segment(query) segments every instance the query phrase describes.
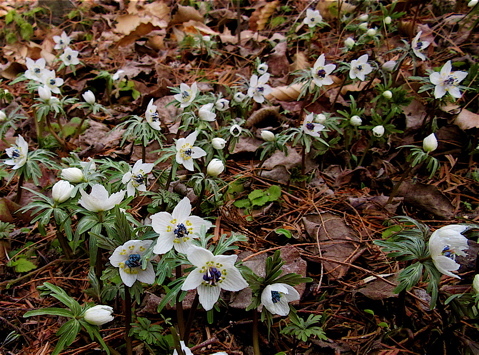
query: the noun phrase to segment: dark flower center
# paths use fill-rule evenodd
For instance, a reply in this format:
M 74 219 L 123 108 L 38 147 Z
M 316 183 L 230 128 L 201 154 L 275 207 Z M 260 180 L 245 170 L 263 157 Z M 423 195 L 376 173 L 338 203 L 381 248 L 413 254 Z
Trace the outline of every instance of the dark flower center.
M 442 251 L 442 255 L 443 255 L 449 258 L 454 260 L 455 258 L 455 254 L 453 250 L 452 249 L 451 250 L 449 245 L 445 245 Z
M 448 78 L 444 80 L 444 85 L 454 85 L 456 82 L 456 78 L 454 76 L 450 75 L 449 77 L 448 75 Z
M 49 83 L 51 84 L 49 85 L 55 85 L 56 84 L 56 80 L 54 79 L 50 79 Z
M 204 273 L 203 278 L 203 280 L 209 284 L 209 285 L 214 286 L 220 281 L 222 276 L 221 272 L 217 269 L 213 267 L 211 267 Z
M 192 150 L 193 149 L 189 148 L 188 149 L 184 151 L 184 154 L 187 156 L 191 156 L 192 154 Z
M 416 49 L 418 49 L 418 50 L 422 48 L 423 44 L 421 41 L 418 41 L 416 45 Z
M 307 129 L 312 131 L 313 129 L 314 131 L 314 127 L 315 127 L 313 123 L 310 122 L 306 124 L 306 127 Z
M 145 179 L 143 175 L 143 174 L 139 173 L 141 174 L 138 174 L 134 176 L 133 175 L 133 179 L 136 183 L 140 184 L 143 184 L 144 183 L 144 179 Z
M 70 62 L 72 58 L 72 56 L 71 55 L 67 55 L 66 59 L 67 58 Z
M 325 78 L 326 75 L 326 71 L 323 69 L 321 69 L 317 71 L 317 76 L 319 76 L 321 78 Z
M 41 72 L 40 68 L 35 68 L 34 71 L 37 75 L 38 74 Z
M 12 158 L 19 158 L 20 156 L 20 152 L 18 148 L 15 148 L 12 152 Z
M 256 88 L 257 92 L 262 93 L 264 92 L 264 87 L 260 86 Z
M 271 294 L 272 302 L 275 303 L 279 302 L 281 298 L 281 294 L 277 291 L 271 291 Z
M 157 112 L 153 112 L 155 113 L 152 113 L 151 117 L 153 122 L 155 122 L 159 121 L 159 114 Z
M 189 233 L 187 229 L 183 223 L 181 223 L 177 225 L 174 231 L 176 238 L 182 238 L 188 235 Z
M 131 254 L 128 259 L 125 263 L 129 268 L 140 267 L 141 265 L 141 256 L 138 254 Z
M 182 98 L 185 99 L 189 98 L 190 96 L 190 95 L 187 91 L 183 91 L 182 94 Z
M 363 69 L 362 65 L 358 65 L 357 68 L 358 71 L 361 71 Z

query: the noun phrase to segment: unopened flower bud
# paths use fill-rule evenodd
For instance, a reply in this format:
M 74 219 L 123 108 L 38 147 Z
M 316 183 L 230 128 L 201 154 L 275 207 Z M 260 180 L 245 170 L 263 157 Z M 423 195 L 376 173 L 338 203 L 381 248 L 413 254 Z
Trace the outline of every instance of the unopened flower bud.
M 479 293 L 479 274 L 476 274 L 473 280 L 473 289 L 476 294 Z
M 363 22 L 367 21 L 369 17 L 368 14 L 363 14 L 359 16 L 358 19 L 359 21 Z
M 355 45 L 355 40 L 353 38 L 349 37 L 344 41 L 345 46 L 350 49 Z
M 70 182 L 63 180 L 61 180 L 54 184 L 54 185 L 52 189 L 52 197 L 55 202 L 60 203 L 64 202 L 65 201 L 71 197 L 71 194 L 74 188 L 74 186 L 69 183 Z
M 49 88 L 45 86 L 41 86 L 39 87 L 38 88 L 38 93 L 41 99 L 47 101 L 51 99 L 51 92 Z
M 237 92 L 233 97 L 233 100 L 238 103 L 240 103 L 244 101 L 247 96 L 241 92 Z
M 325 115 L 323 114 L 317 114 L 314 119 L 314 122 L 317 123 L 324 124 L 324 123 L 326 120 L 327 119 Z
M 259 75 L 263 75 L 263 74 L 267 73 L 268 69 L 268 65 L 265 63 L 261 63 L 259 66 L 258 64 L 257 71 Z
M 478 0 L 473 0 L 469 1 L 469 2 L 467 6 L 469 7 L 473 7 L 477 5 L 478 4 Z
M 7 117 L 4 111 L 2 110 L 0 110 L 0 122 L 4 121 L 8 118 Z
M 360 29 L 365 31 L 368 30 L 368 22 L 364 22 L 360 24 L 359 27 Z
M 226 140 L 225 140 L 222 138 L 217 137 L 212 139 L 212 145 L 214 149 L 220 150 L 224 148 L 226 144 Z
M 392 72 L 394 69 L 396 65 L 396 61 L 392 60 L 385 62 L 382 66 L 382 67 L 385 71 Z
M 375 126 L 372 130 L 374 136 L 377 137 L 382 137 L 384 135 L 385 131 L 384 127 L 381 125 L 377 125 L 379 126 Z
M 362 120 L 359 116 L 355 115 L 350 118 L 350 124 L 353 126 L 360 126 L 362 124 Z
M 113 311 L 112 307 L 104 305 L 97 305 L 85 311 L 84 320 L 91 324 L 99 326 L 109 322 L 115 318 L 112 316 Z
M 220 159 L 215 158 L 211 160 L 207 167 L 207 174 L 211 176 L 216 177 L 224 171 L 225 167 L 223 163 Z
M 387 26 L 388 25 L 392 23 L 392 18 L 389 16 L 388 16 L 384 18 L 384 22 Z
M 73 183 L 75 183 L 82 182 L 84 178 L 83 172 L 78 168 L 65 168 L 67 169 L 62 169 L 61 178 Z
M 86 103 L 91 104 L 91 105 L 95 103 L 95 96 L 91 90 L 87 91 L 82 95 Z
M 372 37 L 376 35 L 377 34 L 377 30 L 375 28 L 371 28 L 369 29 L 368 29 L 366 33 L 367 35 Z
M 389 90 L 387 90 L 383 92 L 382 95 L 384 98 L 388 99 L 388 100 L 392 98 L 393 95 L 391 91 Z
M 436 137 L 434 133 L 432 133 L 425 138 L 424 137 L 423 144 L 423 150 L 428 153 L 433 151 L 437 149 L 438 145 L 438 142 Z
M 261 133 L 261 135 L 262 139 L 268 142 L 274 141 L 275 138 L 275 134 L 272 132 L 267 130 L 263 130 Z

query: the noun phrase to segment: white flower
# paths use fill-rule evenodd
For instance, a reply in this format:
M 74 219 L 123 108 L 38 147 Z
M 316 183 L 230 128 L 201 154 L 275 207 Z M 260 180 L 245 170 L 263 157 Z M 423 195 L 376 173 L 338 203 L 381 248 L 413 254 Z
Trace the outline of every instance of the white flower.
M 184 341 L 180 340 L 181 350 L 183 351 L 184 355 L 193 355 L 192 351 L 185 345 Z M 178 353 L 176 349 L 174 349 L 173 354 L 174 355 L 178 355 Z
M 175 95 L 174 96 L 175 99 L 180 102 L 180 107 L 183 108 L 187 107 L 193 102 L 196 97 L 198 89 L 197 87 L 197 83 L 196 82 L 192 84 L 191 88 L 187 84 L 181 83 L 180 86 L 180 93 Z
M 112 307 L 104 305 L 97 305 L 86 310 L 84 317 L 85 321 L 93 325 L 99 326 L 109 322 L 115 318 L 112 315 L 113 311 Z
M 146 269 L 142 269 L 142 257 L 153 242 L 150 240 L 130 240 L 121 246 L 117 247 L 109 259 L 110 262 L 113 267 L 119 267 L 120 276 L 123 282 L 126 286 L 131 287 L 135 282 L 137 280 L 144 283 L 151 284 L 155 283 L 155 273 L 152 265 L 150 261 L 147 262 Z
M 112 80 L 115 81 L 122 79 L 125 75 L 125 71 L 120 69 L 121 70 L 119 70 L 112 76 Z
M 158 111 L 157 110 L 157 106 L 153 104 L 153 99 L 151 99 L 149 103 L 145 112 L 145 118 L 149 125 L 154 129 L 160 131 L 161 129 Z
M 4 111 L 2 110 L 0 110 L 0 122 L 2 122 L 6 120 L 7 118 L 7 117 Z
M 229 106 L 229 100 L 223 98 L 218 100 L 217 100 L 215 104 L 215 108 L 220 111 L 224 111 L 228 110 Z
M 248 286 L 248 284 L 234 265 L 238 255 L 213 255 L 209 250 L 195 246 L 191 246 L 187 252 L 187 257 L 191 264 L 197 268 L 192 270 L 185 280 L 181 290 L 190 290 L 196 288 L 199 296 L 199 301 L 205 310 L 211 310 L 219 297 L 221 289 L 232 291 L 238 291 Z
M 71 194 L 74 188 L 74 186 L 69 183 L 70 182 L 63 180 L 61 180 L 54 184 L 52 188 L 52 197 L 55 202 L 60 203 L 64 202 L 65 201 L 71 197 Z
M 131 171 L 124 174 L 122 179 L 122 183 L 127 184 L 127 196 L 130 197 L 135 195 L 136 190 L 141 191 L 146 191 L 146 186 L 147 174 L 151 172 L 155 164 L 151 163 L 143 163 L 141 158 L 134 165 Z
M 257 75 L 251 75 L 250 82 L 247 94 L 248 96 L 253 98 L 255 102 L 262 103 L 265 101 L 265 96 L 269 95 L 272 91 L 272 88 L 266 84 L 269 79 L 270 75 L 271 74 L 267 73 L 259 77 L 259 79 Z
M 70 182 L 75 183 L 82 182 L 84 179 L 84 175 L 82 171 L 78 168 L 73 167 L 75 168 L 68 168 L 62 169 L 61 175 L 60 176 L 61 178 Z
M 257 71 L 259 75 L 263 75 L 263 74 L 267 73 L 268 69 L 268 65 L 266 63 L 262 63 L 258 65 L 257 70 Z
M 368 22 L 363 22 L 358 26 L 359 28 L 360 29 L 366 31 L 367 31 L 369 25 Z
M 368 21 L 369 17 L 369 15 L 367 14 L 363 14 L 359 16 L 358 19 L 358 20 L 362 22 L 367 21 Z
M 350 49 L 355 45 L 355 40 L 353 38 L 349 37 L 344 41 L 345 46 Z
M 212 145 L 215 149 L 219 150 L 223 149 L 226 145 L 227 141 L 225 139 L 218 137 L 212 139 Z
M 385 131 L 384 127 L 381 125 L 376 125 L 372 130 L 374 136 L 377 137 L 382 137 L 384 135 Z
M 55 43 L 54 49 L 59 50 L 61 50 L 65 48 L 70 44 L 71 40 L 69 36 L 64 32 L 62 32 L 61 36 L 53 36 L 53 39 Z
M 262 139 L 268 142 L 274 141 L 275 139 L 275 134 L 272 132 L 268 130 L 262 130 L 261 135 Z
M 366 35 L 372 37 L 376 35 L 377 33 L 377 29 L 375 28 L 371 28 L 367 30 Z
M 372 72 L 372 68 L 370 64 L 368 64 L 368 54 L 363 55 L 357 59 L 351 61 L 351 65 L 349 75 L 351 79 L 356 79 L 356 78 L 362 81 L 366 80 L 365 79 L 365 75 L 366 75 Z
M 63 54 L 59 56 L 61 57 L 60 58 L 63 62 L 65 66 L 74 65 L 78 65 L 80 62 L 78 58 L 78 56 L 79 52 L 71 49 L 70 47 L 66 47 Z
M 383 20 L 386 25 L 388 25 L 392 23 L 392 18 L 389 16 L 388 16 L 383 19 L 385 20 Z
M 478 1 L 479 0 L 473 0 L 469 1 L 469 2 L 467 6 L 469 7 L 473 7 L 477 5 Z
M 321 132 L 325 127 L 325 126 L 319 123 L 315 123 L 314 120 L 314 116 L 316 116 L 312 113 L 311 113 L 306 116 L 306 117 L 303 123 L 302 128 L 303 132 L 314 137 L 319 137 Z
M 16 139 L 15 144 L 5 150 L 7 154 L 10 159 L 6 160 L 3 164 L 13 165 L 12 169 L 15 170 L 20 168 L 26 163 L 28 154 L 28 144 L 20 134 Z
M 223 172 L 225 168 L 224 163 L 219 159 L 215 158 L 211 160 L 207 167 L 207 174 L 211 176 L 216 177 Z
M 305 20 L 304 18 L 303 23 L 307 25 L 311 28 L 315 27 L 316 25 L 322 21 L 322 16 L 321 16 L 319 11 L 317 10 L 313 10 L 309 8 L 307 10 Z
M 476 274 L 473 280 L 473 284 L 472 284 L 474 292 L 477 294 L 479 293 L 479 274 Z
M 42 83 L 51 90 L 51 92 L 58 94 L 60 94 L 60 92 L 59 87 L 64 83 L 63 79 L 59 78 L 57 78 L 54 70 L 45 70 L 43 74 L 42 79 Z
M 206 152 L 202 149 L 198 147 L 193 146 L 196 140 L 198 134 L 197 130 L 185 138 L 181 138 L 177 140 L 176 145 L 176 162 L 183 165 L 186 169 L 190 171 L 194 171 L 193 159 L 197 159 L 202 157 L 206 155 Z
M 424 137 L 423 144 L 423 150 L 428 153 L 433 151 L 437 149 L 438 145 L 438 142 L 436 137 L 434 133 L 432 133 L 425 138 Z
M 82 94 L 82 96 L 85 101 L 86 102 L 91 105 L 95 103 L 96 99 L 94 93 L 90 90 L 89 90 Z
M 44 58 L 39 58 L 38 60 L 34 61 L 30 58 L 26 58 L 27 72 L 26 70 L 24 74 L 27 79 L 33 80 L 38 82 L 42 82 L 42 78 L 44 73 L 46 69 L 45 68 L 46 62 Z
M 360 126 L 362 124 L 362 120 L 359 116 L 355 115 L 350 118 L 350 124 L 353 126 Z
M 184 197 L 174 209 L 172 213 L 164 212 L 157 213 L 151 216 L 152 223 L 152 227 L 159 236 L 156 244 L 153 250 L 155 254 L 165 254 L 174 247 L 176 251 L 185 254 L 192 243 L 192 238 L 197 238 L 197 234 L 204 225 L 206 231 L 212 227 L 212 223 L 200 217 L 191 215 L 191 204 L 188 198 Z
M 317 123 L 324 124 L 325 121 L 326 123 L 327 117 L 323 114 L 318 114 L 314 116 L 314 122 Z
M 396 65 L 396 61 L 392 60 L 390 60 L 386 62 L 382 65 L 382 67 L 385 71 L 392 72 L 394 69 Z
M 51 98 L 51 90 L 46 86 L 39 86 L 38 89 L 38 93 L 40 98 L 45 101 L 49 101 Z
M 425 49 L 430 45 L 430 42 L 426 41 L 421 41 L 420 38 L 422 31 L 420 31 L 414 38 L 412 41 L 412 46 L 413 52 L 416 56 L 422 60 L 426 60 L 426 56 L 421 52 Z
M 457 271 L 460 266 L 455 260 L 456 255 L 465 256 L 464 250 L 468 248 L 468 240 L 461 233 L 465 231 L 468 227 L 464 225 L 451 225 L 440 228 L 432 233 L 429 242 L 429 250 L 435 266 L 443 274 L 460 279 L 461 278 L 451 271 Z
M 461 98 L 461 93 L 457 85 L 469 74 L 467 72 L 457 71 L 451 72 L 452 66 L 451 61 L 448 61 L 441 69 L 440 73 L 436 72 L 430 74 L 430 79 L 431 83 L 435 85 L 435 89 L 434 94 L 436 99 L 441 98 L 448 92 L 452 96 L 455 98 Z
M 261 295 L 261 302 L 268 311 L 273 314 L 277 314 L 281 316 L 286 316 L 289 314 L 290 310 L 288 302 L 296 301 L 300 299 L 300 295 L 295 288 L 287 284 L 281 283 L 275 283 L 265 287 Z
M 388 100 L 392 98 L 393 95 L 391 91 L 389 90 L 387 90 L 383 92 L 382 95 L 384 98 L 388 99 Z
M 240 136 L 242 131 L 242 127 L 240 125 L 236 124 L 235 124 L 231 126 L 229 131 L 231 135 L 235 137 L 239 137 Z
M 234 94 L 233 99 L 235 102 L 240 103 L 244 101 L 247 96 L 241 92 L 236 92 L 238 93 Z
M 99 184 L 92 185 L 91 193 L 87 194 L 82 188 L 80 191 L 82 198 L 77 202 L 86 209 L 92 212 L 107 211 L 111 209 L 122 201 L 126 192 L 123 190 L 119 192 L 111 194 L 110 197 L 108 192 L 104 186 Z
M 315 63 L 312 69 L 312 74 L 314 83 L 319 87 L 326 85 L 330 85 L 334 83 L 330 75 L 334 70 L 337 66 L 334 64 L 329 64 L 325 65 L 325 58 L 324 54 L 321 54 Z
M 198 111 L 198 115 L 201 120 L 209 122 L 215 121 L 216 115 L 213 111 L 212 113 L 213 105 L 213 103 L 207 103 L 209 104 L 202 105 Z

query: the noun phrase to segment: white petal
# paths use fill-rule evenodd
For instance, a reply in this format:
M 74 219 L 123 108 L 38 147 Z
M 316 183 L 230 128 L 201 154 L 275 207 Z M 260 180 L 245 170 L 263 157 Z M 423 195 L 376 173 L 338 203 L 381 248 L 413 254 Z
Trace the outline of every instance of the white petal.
M 190 272 L 190 273 L 186 278 L 181 288 L 183 290 L 189 290 L 196 289 L 203 281 L 203 275 L 198 268 Z
M 207 262 L 213 260 L 214 256 L 209 250 L 199 247 L 193 245 L 189 249 L 187 253 L 188 260 L 189 260 L 191 264 L 200 268 L 206 265 Z
M 460 265 L 453 260 L 445 256 L 440 255 L 432 259 L 437 269 L 442 273 L 446 275 L 460 279 L 461 278 L 457 275 L 451 272 L 451 271 L 455 271 L 459 269 Z
M 197 159 L 202 157 L 206 155 L 206 152 L 202 149 L 198 147 L 194 147 L 190 150 L 192 150 L 191 156 L 193 159 Z
M 243 289 L 244 288 L 248 287 L 248 284 L 239 271 L 239 270 L 234 267 L 233 268 L 229 268 L 225 271 L 227 271 L 227 275 L 225 276 L 223 280 L 220 284 L 221 288 L 222 288 L 229 291 L 238 291 Z
M 168 227 L 173 227 L 173 224 L 171 222 L 173 218 L 171 214 L 166 212 L 159 212 L 151 216 L 152 223 L 151 225 L 155 232 L 163 236 L 166 234 L 173 234 L 173 232 L 167 232 Z
M 164 254 L 171 250 L 173 248 L 174 242 L 173 244 L 174 236 L 171 232 L 171 234 L 164 235 L 160 235 L 160 236 L 157 240 L 157 242 L 152 251 L 156 254 Z
M 187 160 L 183 160 L 182 164 L 184 167 L 186 169 L 190 171 L 194 171 L 194 166 L 193 159 L 189 159 Z
M 137 275 L 137 277 L 138 281 L 149 284 L 153 284 L 155 281 L 156 276 L 155 273 L 153 266 L 150 262 L 147 263 L 147 267 L 145 270 L 141 270 Z
M 126 273 L 121 267 L 119 270 L 120 276 L 123 282 L 126 286 L 130 287 L 135 283 L 138 274 L 132 274 Z
M 213 308 L 214 305 L 217 301 L 219 297 L 220 293 L 221 290 L 219 286 L 206 286 L 202 284 L 198 286 L 197 290 L 199 297 L 199 301 L 205 310 L 207 311 Z
M 174 209 L 172 213 L 172 218 L 177 220 L 178 222 L 179 223 L 189 216 L 191 213 L 191 204 L 190 200 L 186 197 L 184 197 L 177 205 Z
M 173 246 L 177 252 L 184 254 L 186 254 L 188 250 L 192 245 L 192 240 L 190 239 L 186 241 L 175 242 L 173 242 Z M 190 238 L 192 238 L 191 236 Z M 178 239 L 176 240 L 178 241 Z

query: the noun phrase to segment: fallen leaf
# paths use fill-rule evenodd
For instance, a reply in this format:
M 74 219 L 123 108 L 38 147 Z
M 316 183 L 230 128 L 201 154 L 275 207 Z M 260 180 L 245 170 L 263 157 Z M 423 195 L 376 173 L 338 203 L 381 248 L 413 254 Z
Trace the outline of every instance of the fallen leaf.
M 479 128 L 479 115 L 470 111 L 466 109 L 462 109 L 455 119 L 454 122 L 457 126 L 463 130 L 465 130 L 473 128 Z

